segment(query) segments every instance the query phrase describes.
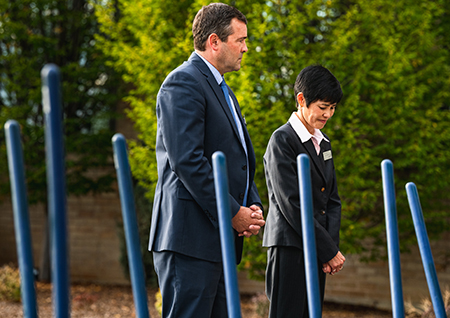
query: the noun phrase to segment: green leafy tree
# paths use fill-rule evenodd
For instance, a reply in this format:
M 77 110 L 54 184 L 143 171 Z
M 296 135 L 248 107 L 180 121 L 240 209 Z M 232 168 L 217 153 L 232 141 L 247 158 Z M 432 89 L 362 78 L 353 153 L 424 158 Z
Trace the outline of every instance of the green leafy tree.
M 121 98 L 120 77 L 106 63 L 106 57 L 97 47 L 94 35 L 98 33 L 98 24 L 94 14 L 94 7 L 85 0 L 61 1 L 39 0 L 22 0 L 12 1 L 0 0 L 0 124 L 2 128 L 0 132 L 0 198 L 9 194 L 9 182 L 7 178 L 6 152 L 3 126 L 7 120 L 14 119 L 20 123 L 23 144 L 29 203 L 46 202 L 47 196 L 46 185 L 44 131 L 44 117 L 42 109 L 41 84 L 40 70 L 48 63 L 53 63 L 59 66 L 62 74 L 62 92 L 68 193 L 76 195 L 109 191 L 114 180 L 114 174 L 111 168 L 111 138 L 114 126 L 114 113 L 116 105 Z M 41 264 L 45 263 L 43 254 Z M 99 170 L 107 166 L 107 170 Z
M 170 71 L 183 62 L 193 49 L 188 26 L 193 16 L 193 1 L 138 1 L 110 1 L 105 4 L 102 2 L 97 5 L 97 14 L 101 27 L 102 32 L 97 38 L 105 53 L 111 56 L 114 67 L 124 74 L 124 80 L 132 85 L 132 90 L 125 100 L 131 105 L 131 109 L 128 113 L 139 133 L 140 142 L 130 141 L 130 161 L 133 174 L 148 191 L 148 196 L 153 196 L 157 178 L 154 148 L 156 137 L 156 115 L 154 109 L 157 93 L 161 84 Z
M 372 258 L 384 255 L 385 227 L 380 165 L 383 159 L 391 159 L 394 167 L 400 236 L 402 250 L 406 250 L 415 238 L 410 211 L 406 200 L 405 183 L 413 181 L 418 187 L 429 233 L 434 238 L 448 227 L 449 216 L 448 203 L 444 200 L 450 187 L 450 182 L 443 176 L 450 168 L 449 130 L 450 64 L 448 48 L 450 41 L 446 34 L 449 30 L 449 7 L 446 1 L 409 2 L 377 0 L 368 2 L 356 1 L 350 6 L 341 8 L 345 13 L 332 24 L 332 31 L 328 39 L 320 44 L 323 54 L 322 63 L 334 69 L 344 88 L 345 98 L 327 130 L 334 143 L 337 170 L 344 215 L 341 236 L 346 250 Z
M 334 117 L 324 129 L 333 141 L 337 174 L 343 207 L 343 218 L 341 236 L 341 248 L 344 253 L 357 253 L 365 259 L 374 259 L 385 255 L 385 227 L 380 164 L 383 159 L 390 158 L 394 162 L 401 246 L 406 251 L 415 238 L 404 186 L 410 180 L 418 185 L 430 235 L 435 238 L 448 227 L 449 213 L 444 210 L 449 207 L 445 200 L 450 184 L 441 174 L 450 168 L 448 163 L 449 95 L 450 90 L 448 76 L 450 68 L 448 49 L 450 41 L 445 35 L 449 30 L 449 10 L 444 1 L 431 1 L 413 4 L 407 1 L 393 2 L 382 1 L 306 1 L 302 4 L 286 1 L 269 1 L 262 4 L 251 4 L 250 9 L 245 9 L 249 18 L 250 47 L 257 52 L 249 52 L 242 71 L 233 75 L 236 79 L 237 95 L 245 98 L 242 103 L 258 158 L 262 156 L 271 133 L 275 128 L 285 122 L 295 107 L 293 84 L 299 71 L 307 65 L 318 63 L 328 67 L 342 83 L 344 98 Z M 247 245 L 248 265 L 259 274 L 263 274 L 264 264 L 259 242 L 250 240 Z M 264 186 L 258 184 L 261 194 L 265 194 Z M 261 168 L 258 172 L 263 180 Z
M 268 0 L 264 1 L 237 0 L 225 2 L 235 6 L 248 17 L 249 52 L 245 55 L 241 71 L 226 74 L 227 81 L 238 97 L 255 149 L 258 164 L 256 182 L 263 200 L 267 204 L 262 158 L 271 133 L 286 121 L 296 108 L 293 92 L 293 85 L 300 70 L 311 64 L 321 64 L 329 68 L 341 82 L 345 94 L 334 116 L 324 129 L 333 141 L 334 154 L 343 209 L 341 248 L 344 253 L 358 253 L 369 259 L 385 255 L 384 214 L 380 164 L 383 159 L 391 159 L 394 163 L 399 220 L 402 248 L 406 248 L 415 237 L 403 184 L 411 180 L 418 185 L 430 232 L 437 235 L 448 226 L 448 215 L 445 194 L 450 188 L 444 172 L 448 171 L 449 143 L 449 39 L 446 35 L 450 30 L 448 5 L 442 0 L 413 3 L 406 1 L 393 2 L 386 0 L 364 1 L 313 1 Z M 166 75 L 188 57 L 193 48 L 190 28 L 195 12 L 208 1 L 141 1 L 119 0 L 101 6 L 97 12 L 104 36 L 99 40 L 113 59 L 114 66 L 127 75 L 123 78 L 136 88 L 127 99 L 131 104 L 130 116 L 135 122 L 140 139 L 131 146 L 132 172 L 148 190 L 148 198 L 152 197 L 157 177 L 154 152 L 156 121 L 154 106 L 157 92 Z M 265 254 L 260 238 L 246 240 L 242 266 L 252 270 L 255 275 L 264 274 Z

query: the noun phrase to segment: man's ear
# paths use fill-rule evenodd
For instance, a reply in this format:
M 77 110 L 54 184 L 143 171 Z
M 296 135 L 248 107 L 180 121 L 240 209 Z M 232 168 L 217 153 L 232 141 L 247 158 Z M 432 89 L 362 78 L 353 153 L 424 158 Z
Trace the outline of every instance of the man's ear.
M 208 38 L 208 44 L 214 51 L 218 50 L 218 48 L 220 40 L 216 33 L 212 33 Z

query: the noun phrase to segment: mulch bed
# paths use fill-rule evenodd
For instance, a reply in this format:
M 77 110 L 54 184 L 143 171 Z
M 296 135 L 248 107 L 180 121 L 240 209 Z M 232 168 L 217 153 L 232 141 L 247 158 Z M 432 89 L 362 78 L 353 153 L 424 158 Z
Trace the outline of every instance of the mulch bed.
M 127 286 L 120 286 L 98 285 L 91 284 L 89 285 L 75 285 L 71 286 L 71 317 L 76 318 L 125 318 L 136 317 L 135 313 L 131 287 Z M 348 317 L 375 318 L 383 318 L 392 317 L 392 313 L 363 307 L 329 303 L 325 303 L 322 318 L 328 318 L 337 317 L 344 318 Z M 39 318 L 49 318 L 53 317 L 51 285 L 37 282 L 36 286 Z M 258 305 L 264 297 L 252 295 L 242 295 L 241 302 L 242 318 L 259 318 L 261 317 L 257 312 Z M 22 304 L 4 301 L 0 301 L 0 316 L 3 318 L 23 318 L 23 313 Z M 156 289 L 150 289 L 148 292 L 148 300 L 150 315 L 153 318 L 161 318 L 154 307 Z

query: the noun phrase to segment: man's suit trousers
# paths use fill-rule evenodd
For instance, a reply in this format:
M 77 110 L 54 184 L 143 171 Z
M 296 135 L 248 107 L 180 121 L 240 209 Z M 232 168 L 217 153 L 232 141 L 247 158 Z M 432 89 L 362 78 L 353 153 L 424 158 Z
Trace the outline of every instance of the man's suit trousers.
M 227 312 L 225 288 L 223 266 L 222 262 L 211 262 L 169 251 L 153 252 L 154 266 L 158 276 L 160 288 L 163 298 L 162 318 L 228 318 Z

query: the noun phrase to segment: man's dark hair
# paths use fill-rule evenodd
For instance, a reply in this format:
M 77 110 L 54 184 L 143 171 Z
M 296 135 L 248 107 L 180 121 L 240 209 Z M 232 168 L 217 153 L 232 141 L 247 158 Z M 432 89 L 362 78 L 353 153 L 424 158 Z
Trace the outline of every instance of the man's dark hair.
M 340 83 L 332 73 L 326 68 L 320 65 L 311 65 L 302 70 L 297 77 L 294 87 L 295 96 L 297 97 L 298 93 L 302 92 L 308 108 L 310 104 L 320 100 L 332 104 L 339 103 L 342 98 L 343 94 Z M 297 105 L 298 103 L 297 99 L 296 97 Z
M 222 42 L 227 42 L 228 36 L 232 34 L 231 20 L 235 18 L 247 24 L 247 19 L 240 11 L 233 7 L 222 3 L 212 3 L 207 6 L 203 6 L 196 15 L 194 19 L 192 29 L 194 41 L 194 49 L 201 51 L 205 51 L 206 47 L 206 41 L 211 34 L 215 33 Z

